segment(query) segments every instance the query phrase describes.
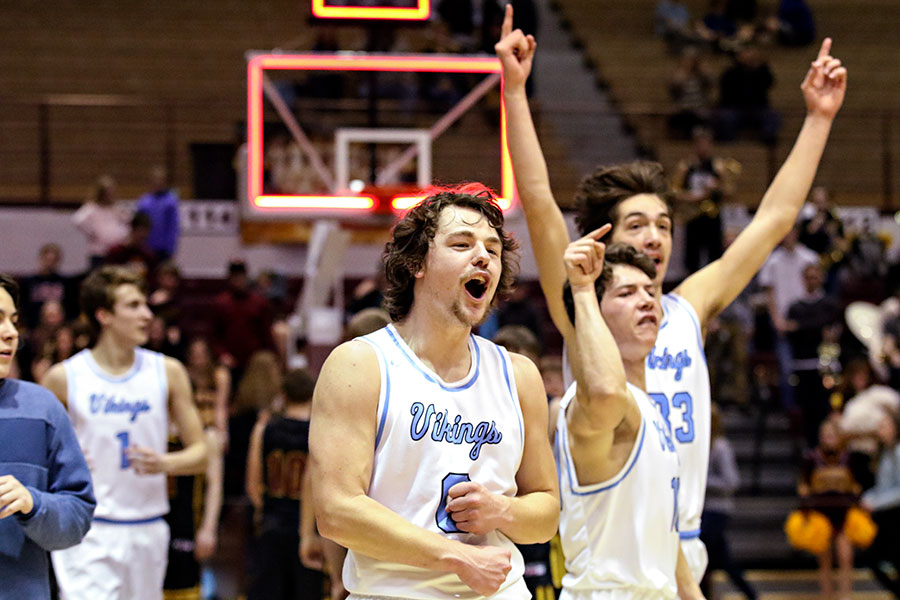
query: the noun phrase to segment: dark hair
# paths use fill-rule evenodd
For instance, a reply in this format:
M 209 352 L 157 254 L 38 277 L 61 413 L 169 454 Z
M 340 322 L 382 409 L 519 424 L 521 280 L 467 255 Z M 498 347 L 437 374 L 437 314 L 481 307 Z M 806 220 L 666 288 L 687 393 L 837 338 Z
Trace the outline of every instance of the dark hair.
M 598 300 L 602 299 L 607 284 L 612 281 L 614 265 L 623 265 L 632 266 L 640 270 L 653 280 L 656 276 L 656 266 L 652 259 L 642 252 L 627 244 L 621 243 L 613 243 L 606 248 L 603 268 L 601 274 L 595 281 L 595 288 Z M 575 324 L 575 314 L 574 301 L 569 282 L 565 281 L 563 292 L 563 299 L 566 310 L 571 323 Z
M 119 286 L 127 284 L 135 285 L 144 292 L 144 282 L 141 276 L 126 268 L 117 266 L 105 266 L 92 271 L 82 283 L 80 290 L 80 303 L 82 311 L 88 319 L 95 332 L 99 333 L 101 328 L 96 316 L 97 310 L 102 309 L 112 310 L 115 302 L 115 291 Z
M 282 390 L 287 404 L 301 404 L 309 401 L 312 397 L 316 382 L 316 378 L 305 369 L 292 369 L 285 374 L 282 384 Z
M 527 327 L 522 325 L 506 325 L 498 329 L 493 339 L 494 343 L 507 349 L 508 351 L 523 354 L 531 358 L 532 356 L 539 360 L 541 353 L 541 346 L 537 337 L 533 331 Z
M 357 312 L 348 322 L 345 328 L 344 335 L 345 341 L 366 335 L 382 328 L 389 324 L 391 321 L 390 317 L 384 309 L 374 307 L 370 307 Z
M 137 211 L 133 216 L 131 220 L 130 225 L 132 229 L 141 228 L 151 228 L 152 224 L 152 219 L 149 214 L 143 211 Z
M 628 163 L 599 167 L 580 182 L 575 194 L 575 201 L 578 211 L 576 222 L 582 236 L 608 223 L 612 223 L 615 228 L 618 216 L 617 211 L 618 205 L 625 200 L 639 194 L 650 194 L 658 196 L 665 204 L 671 217 L 673 209 L 674 196 L 664 175 L 663 167 L 658 162 L 642 161 L 636 161 Z
M 496 304 L 499 298 L 509 293 L 518 269 L 518 243 L 503 229 L 504 216 L 491 191 L 481 184 L 471 183 L 451 188 L 430 188 L 425 191 L 428 195 L 421 203 L 409 210 L 393 228 L 391 241 L 386 244 L 382 259 L 384 265 L 387 284 L 385 292 L 384 307 L 394 321 L 400 321 L 408 315 L 412 306 L 415 275 L 421 268 L 438 228 L 439 218 L 445 208 L 455 206 L 472 209 L 481 213 L 496 231 L 502 242 L 501 263 L 501 275 L 496 294 L 492 300 L 492 305 Z
M 7 274 L 0 273 L 0 289 L 4 289 L 11 296 L 15 308 L 18 309 L 19 303 L 19 299 L 20 287 L 17 281 Z

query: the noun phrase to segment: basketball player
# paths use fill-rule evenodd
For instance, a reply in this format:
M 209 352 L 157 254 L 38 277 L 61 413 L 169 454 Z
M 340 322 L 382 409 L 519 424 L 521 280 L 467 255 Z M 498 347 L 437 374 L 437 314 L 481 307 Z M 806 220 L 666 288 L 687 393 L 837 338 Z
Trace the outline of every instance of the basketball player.
M 0 598 L 50 600 L 48 552 L 79 543 L 88 531 L 95 505 L 89 472 L 71 425 L 59 403 L 48 391 L 34 384 L 10 378 L 18 346 L 19 286 L 10 276 L 0 273 L 0 572 Z
M 257 534 L 256 552 L 254 557 L 255 569 L 247 600 L 290 600 L 301 597 L 322 598 L 323 576 L 320 570 L 309 569 L 301 564 L 298 550 L 300 539 L 301 495 L 305 500 L 306 468 L 308 460 L 309 421 L 315 378 L 303 369 L 293 369 L 285 375 L 282 386 L 285 408 L 282 415 L 258 421 L 252 433 L 248 453 L 246 484 L 247 493 L 256 512 Z
M 99 336 L 95 345 L 50 368 L 43 382 L 67 408 L 77 436 L 91 466 L 97 500 L 94 524 L 80 545 L 53 553 L 53 563 L 63 600 L 161 600 L 170 530 L 162 517 L 169 511 L 166 475 L 202 473 L 206 465 L 206 444 L 200 420 L 193 403 L 187 373 L 179 361 L 138 347 L 146 342 L 151 316 L 139 276 L 121 267 L 104 267 L 92 272 L 81 285 L 81 307 Z M 171 414 L 184 441 L 184 450 L 167 452 L 168 418 Z
M 484 320 L 499 294 L 507 291 L 513 279 L 516 244 L 503 229 L 503 214 L 485 189 L 469 186 L 432 194 L 399 221 L 385 250 L 386 306 L 394 323 L 367 336 L 341 344 L 324 363 L 314 394 L 310 436 L 313 494 L 320 533 L 348 548 L 342 579 L 352 597 L 399 597 L 422 600 L 478 597 L 529 598 L 523 578 L 523 561 L 514 544 L 545 542 L 556 532 L 559 510 L 556 476 L 547 435 L 547 405 L 539 372 L 533 363 L 472 334 L 472 327 Z
M 563 331 L 576 378 L 561 400 L 555 440 L 561 499 L 560 535 L 566 562 L 562 598 L 580 598 L 703 598 L 680 550 L 678 519 L 679 462 L 669 426 L 644 390 L 645 377 L 644 362 L 657 337 L 661 316 L 653 260 L 627 244 L 613 244 L 604 255 L 605 246 L 597 241 L 610 230 L 609 224 L 568 245 L 563 259 L 570 286 L 563 292 L 570 323 Z
M 680 510 L 680 526 L 685 554 L 696 580 L 700 580 L 708 561 L 699 534 L 708 465 L 710 428 L 710 384 L 702 345 L 708 322 L 730 304 L 750 281 L 775 246 L 791 230 L 808 192 L 835 116 L 843 101 L 848 73 L 839 60 L 830 56 L 831 40 L 826 37 L 801 86 L 808 113 L 791 153 L 763 197 L 754 219 L 720 258 L 686 279 L 672 293 L 662 296 L 663 317 L 658 342 L 647 358 L 647 391 L 671 424 L 682 463 Z M 566 273 L 559 260 L 569 240 L 565 221 L 550 188 L 548 172 L 530 115 L 524 85 L 530 71 L 536 45 L 534 38 L 512 28 L 512 7 L 508 6 L 497 51 L 503 66 L 505 99 L 510 149 L 519 194 L 522 201 L 539 270 L 539 277 L 554 324 L 561 330 L 569 326 L 561 294 Z M 648 254 L 657 265 L 656 285 L 662 286 L 671 255 L 672 237 L 671 191 L 658 163 L 639 162 L 597 169 L 582 182 L 576 196 L 581 211 L 577 221 L 582 235 L 611 222 L 610 242 L 628 243 Z

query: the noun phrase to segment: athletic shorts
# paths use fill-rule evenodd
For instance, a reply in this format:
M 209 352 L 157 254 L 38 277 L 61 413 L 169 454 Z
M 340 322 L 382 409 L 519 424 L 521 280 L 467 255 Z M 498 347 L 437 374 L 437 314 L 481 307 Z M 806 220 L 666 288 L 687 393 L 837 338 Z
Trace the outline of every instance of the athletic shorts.
M 708 554 L 705 546 L 699 537 L 686 539 L 681 539 L 681 548 L 695 581 L 699 584 L 705 572 L 708 565 Z
M 677 594 L 673 593 L 669 594 L 662 590 L 653 590 L 645 588 L 626 586 L 625 587 L 608 590 L 568 590 L 564 587 L 560 593 L 559 600 L 665 600 L 669 598 L 673 600 L 677 599 Z
M 61 600 L 163 600 L 163 583 L 166 569 L 169 539 L 169 526 L 161 517 L 150 522 L 138 523 L 112 523 L 95 520 L 86 536 L 79 545 L 50 553 L 59 587 Z

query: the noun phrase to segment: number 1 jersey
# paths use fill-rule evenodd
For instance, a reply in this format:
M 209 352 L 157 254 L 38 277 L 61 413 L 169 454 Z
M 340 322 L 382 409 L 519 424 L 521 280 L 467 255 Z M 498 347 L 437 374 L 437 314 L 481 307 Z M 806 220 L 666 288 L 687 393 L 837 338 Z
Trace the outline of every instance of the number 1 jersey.
M 166 474 L 139 475 L 131 467 L 126 454 L 128 446 L 143 446 L 162 454 L 167 452 L 168 414 L 168 388 L 163 355 L 137 347 L 132 368 L 122 375 L 112 375 L 102 370 L 87 349 L 64 361 L 67 383 L 68 412 L 76 434 L 90 466 L 97 503 L 94 519 L 121 522 L 142 521 L 161 517 L 169 511 Z
M 529 593 L 522 578 L 524 567 L 522 557 L 514 544 L 497 530 L 481 537 L 460 531 L 445 509 L 448 490 L 456 483 L 469 480 L 481 484 L 491 492 L 512 497 L 517 494 L 516 476 L 524 450 L 524 425 L 511 363 L 507 351 L 483 338 L 471 334 L 469 344 L 471 367 L 465 378 L 447 384 L 415 355 L 392 324 L 360 339 L 374 347 L 380 365 L 381 381 L 372 474 L 367 495 L 417 526 L 467 544 L 490 545 L 510 550 L 513 567 L 495 598 L 529 598 Z M 455 575 L 377 560 L 349 550 L 343 572 L 344 585 L 352 593 L 364 596 L 391 596 L 426 600 L 479 597 Z

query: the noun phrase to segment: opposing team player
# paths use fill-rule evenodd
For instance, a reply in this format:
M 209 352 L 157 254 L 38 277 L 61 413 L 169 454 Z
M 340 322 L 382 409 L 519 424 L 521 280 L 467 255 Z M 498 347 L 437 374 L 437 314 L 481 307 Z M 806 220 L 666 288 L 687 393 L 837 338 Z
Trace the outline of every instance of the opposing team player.
M 682 463 L 680 523 L 685 554 L 696 579 L 700 579 L 708 561 L 699 535 L 709 454 L 710 418 L 710 386 L 703 345 L 707 323 L 729 305 L 753 277 L 771 251 L 790 230 L 807 195 L 821 157 L 834 118 L 843 101 L 848 74 L 839 60 L 830 56 L 831 40 L 825 39 L 801 86 L 808 113 L 791 153 L 763 197 L 754 219 L 720 258 L 683 281 L 673 292 L 662 297 L 664 317 L 657 343 L 647 359 L 647 390 L 671 424 Z M 565 221 L 551 191 L 547 169 L 531 118 L 524 86 L 530 71 L 536 45 L 534 38 L 512 28 L 512 8 L 508 7 L 497 52 L 503 65 L 505 99 L 510 149 L 519 193 L 525 213 L 538 266 L 540 280 L 554 324 L 562 330 L 568 323 L 561 293 L 566 274 L 560 259 L 569 240 Z M 608 241 L 628 243 L 648 254 L 657 265 L 656 285 L 662 285 L 671 255 L 672 235 L 671 192 L 658 163 L 637 162 L 598 169 L 582 182 L 576 196 L 579 207 L 578 225 L 582 235 L 610 222 L 613 226 Z
M 433 599 L 488 597 L 525 599 L 530 596 L 523 580 L 523 560 L 513 544 L 545 542 L 556 532 L 559 510 L 556 475 L 547 435 L 547 404 L 540 375 L 533 363 L 473 334 L 471 328 L 485 318 L 498 295 L 512 285 L 516 244 L 503 229 L 503 215 L 492 197 L 469 187 L 435 193 L 407 213 L 395 227 L 384 257 L 388 286 L 386 303 L 394 324 L 338 347 L 325 362 L 314 393 L 310 439 L 313 494 L 320 533 L 349 549 L 343 572 L 345 588 L 353 595 Z
M 81 544 L 51 555 L 63 600 L 161 600 L 170 531 L 163 517 L 169 510 L 166 475 L 203 473 L 207 450 L 201 422 L 192 400 L 188 375 L 179 361 L 138 347 L 146 342 L 151 316 L 139 276 L 119 267 L 103 267 L 91 273 L 81 285 L 81 307 L 99 336 L 95 345 L 50 368 L 43 383 L 66 405 L 77 436 L 89 462 L 97 500 L 94 523 Z M 183 451 L 167 452 L 168 419 L 171 413 L 185 444 Z
M 613 244 L 604 257 L 604 245 L 596 241 L 611 228 L 607 225 L 568 245 L 563 260 L 570 284 L 565 297 L 570 323 L 563 330 L 576 379 L 561 400 L 554 442 L 561 485 L 560 535 L 568 573 L 563 578 L 563 598 L 673 598 L 677 595 L 683 599 L 703 597 L 681 552 L 678 520 L 679 462 L 670 428 L 644 390 L 645 377 L 644 362 L 657 337 L 661 316 L 653 260 L 627 244 Z

